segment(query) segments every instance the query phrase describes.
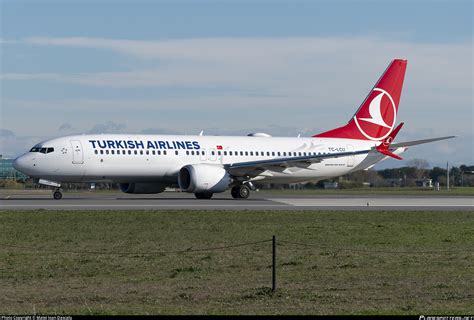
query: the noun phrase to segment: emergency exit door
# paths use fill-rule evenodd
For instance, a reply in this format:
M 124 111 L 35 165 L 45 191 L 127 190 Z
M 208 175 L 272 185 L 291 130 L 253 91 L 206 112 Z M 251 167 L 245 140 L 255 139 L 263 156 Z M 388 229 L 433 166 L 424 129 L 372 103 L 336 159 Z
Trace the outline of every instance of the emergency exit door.
M 83 164 L 84 160 L 83 162 L 84 155 L 83 157 L 83 151 L 81 142 L 78 140 L 71 140 L 70 142 L 72 147 L 73 159 L 73 164 Z

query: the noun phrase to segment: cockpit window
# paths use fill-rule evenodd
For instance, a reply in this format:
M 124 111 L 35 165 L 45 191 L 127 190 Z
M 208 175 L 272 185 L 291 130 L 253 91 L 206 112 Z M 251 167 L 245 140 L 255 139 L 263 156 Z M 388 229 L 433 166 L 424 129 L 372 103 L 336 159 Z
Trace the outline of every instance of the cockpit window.
M 45 154 L 54 152 L 54 148 L 40 147 L 34 147 L 29 151 L 32 152 L 39 152 Z
M 38 146 L 39 145 L 32 147 L 30 150 L 30 152 L 39 152 L 44 154 L 49 153 L 50 153 L 54 152 L 54 148 L 50 147 L 46 147 Z

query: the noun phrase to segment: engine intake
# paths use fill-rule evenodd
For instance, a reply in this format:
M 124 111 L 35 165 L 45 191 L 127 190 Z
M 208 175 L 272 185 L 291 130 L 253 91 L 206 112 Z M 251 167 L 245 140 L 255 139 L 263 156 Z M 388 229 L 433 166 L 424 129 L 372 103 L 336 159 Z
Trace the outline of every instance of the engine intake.
M 208 164 L 197 164 L 193 165 L 187 165 L 181 168 L 178 175 L 178 183 L 183 192 L 198 193 L 206 192 L 215 193 L 223 192 L 227 190 L 232 182 L 232 179 L 228 172 L 223 168 L 219 166 Z

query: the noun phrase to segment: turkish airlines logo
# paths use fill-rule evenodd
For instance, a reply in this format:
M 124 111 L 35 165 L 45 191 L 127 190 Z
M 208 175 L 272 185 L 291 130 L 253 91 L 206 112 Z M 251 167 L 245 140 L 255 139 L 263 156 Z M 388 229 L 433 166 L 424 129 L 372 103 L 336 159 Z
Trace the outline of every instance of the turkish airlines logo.
M 355 122 L 359 130 L 367 139 L 374 140 L 382 140 L 389 136 L 395 125 L 396 121 L 396 115 L 397 111 L 393 100 L 390 94 L 385 90 L 378 88 L 374 88 L 366 102 L 365 102 L 363 107 L 354 117 Z M 370 101 L 368 108 L 365 105 Z

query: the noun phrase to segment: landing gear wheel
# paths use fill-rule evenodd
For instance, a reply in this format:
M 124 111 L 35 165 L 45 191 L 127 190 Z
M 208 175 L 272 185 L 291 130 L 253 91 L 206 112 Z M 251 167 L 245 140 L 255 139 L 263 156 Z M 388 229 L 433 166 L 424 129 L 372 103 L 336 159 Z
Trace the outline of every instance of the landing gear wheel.
M 213 193 L 209 192 L 204 192 L 200 193 L 195 193 L 195 197 L 198 199 L 211 199 L 213 195 Z
M 239 190 L 240 186 L 234 186 L 231 190 L 231 194 L 233 198 L 238 199 L 239 197 Z
M 59 191 L 55 191 L 53 194 L 53 198 L 56 200 L 60 200 L 62 197 L 62 193 Z
M 240 199 L 246 199 L 249 197 L 250 193 L 250 188 L 245 185 L 239 185 L 241 186 L 236 186 L 231 189 L 231 194 L 233 198 Z

